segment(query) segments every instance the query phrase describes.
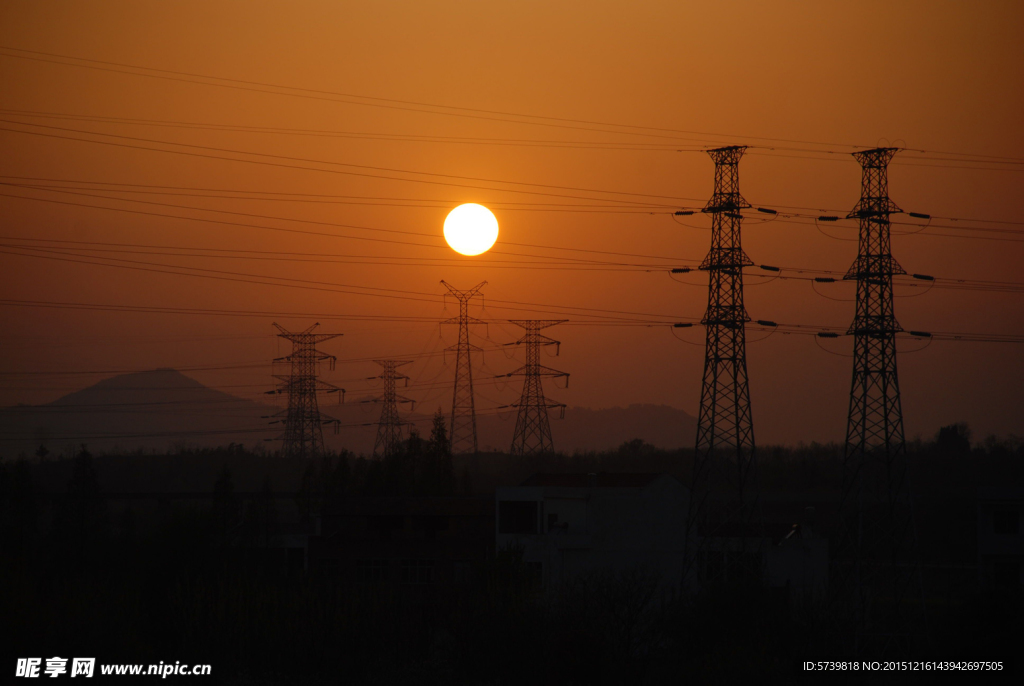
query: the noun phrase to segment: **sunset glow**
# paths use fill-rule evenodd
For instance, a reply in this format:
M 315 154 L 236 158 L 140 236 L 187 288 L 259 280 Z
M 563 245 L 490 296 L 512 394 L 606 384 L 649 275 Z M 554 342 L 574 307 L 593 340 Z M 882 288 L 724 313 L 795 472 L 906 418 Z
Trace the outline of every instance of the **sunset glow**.
M 444 235 L 447 242 L 453 250 L 467 256 L 474 256 L 484 253 L 494 245 L 498 235 L 498 223 L 493 213 L 484 206 L 473 203 L 466 203 L 458 206 L 449 213 L 444 223 Z

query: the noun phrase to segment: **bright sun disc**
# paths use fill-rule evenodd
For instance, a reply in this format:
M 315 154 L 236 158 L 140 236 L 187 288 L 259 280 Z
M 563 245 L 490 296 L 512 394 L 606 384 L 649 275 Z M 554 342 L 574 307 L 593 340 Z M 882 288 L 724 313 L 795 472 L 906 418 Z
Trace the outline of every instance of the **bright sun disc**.
M 492 212 L 487 208 L 481 205 L 473 203 L 467 203 L 454 208 L 447 216 L 444 223 L 444 237 L 451 248 L 462 255 L 475 256 L 487 251 L 494 245 L 498 235 L 498 223 Z

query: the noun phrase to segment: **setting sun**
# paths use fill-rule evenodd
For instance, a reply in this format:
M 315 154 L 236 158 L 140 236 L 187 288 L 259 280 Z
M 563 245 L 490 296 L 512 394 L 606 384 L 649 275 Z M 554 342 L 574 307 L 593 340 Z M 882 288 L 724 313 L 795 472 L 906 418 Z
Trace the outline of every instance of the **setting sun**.
M 493 246 L 498 236 L 498 223 L 493 213 L 487 208 L 481 205 L 473 203 L 466 203 L 455 208 L 447 215 L 444 225 L 444 236 L 450 247 L 460 254 L 471 256 L 482 254 Z

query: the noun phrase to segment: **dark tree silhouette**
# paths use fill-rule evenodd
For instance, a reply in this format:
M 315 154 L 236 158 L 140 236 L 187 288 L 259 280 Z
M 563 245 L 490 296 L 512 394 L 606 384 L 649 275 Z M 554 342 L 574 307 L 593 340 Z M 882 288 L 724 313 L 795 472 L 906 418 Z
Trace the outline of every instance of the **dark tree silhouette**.
M 969 455 L 971 450 L 971 432 L 969 426 L 965 423 L 960 422 L 953 424 L 941 427 L 937 433 L 936 442 L 936 446 L 939 452 L 945 455 Z
M 92 455 L 83 444 L 73 463 L 72 475 L 67 487 L 67 492 L 58 504 L 54 520 L 53 535 L 62 554 L 73 560 L 85 562 L 93 561 L 102 554 L 101 546 L 105 542 L 107 533 L 107 508 L 101 492 Z
M 446 419 L 439 409 L 433 418 L 432 429 L 430 439 L 427 445 L 426 458 L 423 463 L 423 475 L 424 493 L 431 495 L 450 495 L 454 490 L 454 482 L 451 444 L 447 434 Z
M 215 542 L 220 547 L 226 547 L 230 542 L 231 531 L 237 523 L 238 509 L 230 473 L 225 465 L 221 471 L 214 485 L 211 518 L 213 522 L 213 534 Z

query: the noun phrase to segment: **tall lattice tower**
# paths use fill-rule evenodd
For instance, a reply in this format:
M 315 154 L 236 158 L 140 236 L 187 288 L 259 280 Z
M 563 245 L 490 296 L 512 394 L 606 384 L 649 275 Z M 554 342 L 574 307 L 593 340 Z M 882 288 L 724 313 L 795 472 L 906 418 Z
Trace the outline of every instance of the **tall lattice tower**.
M 372 402 L 382 403 L 382 409 L 374 449 L 374 457 L 388 457 L 398 451 L 403 437 L 403 426 L 408 423 L 402 421 L 398 412 L 398 403 L 409 403 L 414 406 L 414 400 L 396 394 L 397 380 L 403 380 L 407 383 L 410 377 L 397 371 L 398 367 L 411 363 L 411 361 L 385 360 L 374 361 L 383 368 L 383 372 L 376 378 L 382 379 L 384 383 L 384 394 Z
M 689 542 L 696 536 L 700 544 L 688 551 L 690 564 L 701 557 L 702 576 L 747 576 L 762 562 L 749 554 L 757 551 L 708 551 L 708 542 L 717 536 L 723 525 L 756 526 L 760 523 L 755 479 L 755 448 L 745 352 L 745 323 L 750 320 L 743 302 L 743 268 L 753 264 L 741 246 L 741 210 L 750 206 L 739 193 L 738 165 L 746 146 L 729 146 L 708 151 L 715 164 L 714 194 L 702 212 L 712 215 L 711 249 L 699 268 L 709 273 L 708 307 L 702 321 L 706 328 L 706 349 L 697 434 L 690 508 L 687 522 Z M 752 529 L 747 537 L 758 538 L 759 532 Z M 734 561 L 732 569 L 724 569 L 729 563 L 728 557 Z
M 525 329 L 525 334 L 511 345 L 526 345 L 526 365 L 504 376 L 524 376 L 524 381 L 520 401 L 511 405 L 518 408 L 517 421 L 510 451 L 514 455 L 554 453 L 548 412 L 549 408 L 560 408 L 564 417 L 565 404 L 550 401 L 545 398 L 542 385 L 542 377 L 564 377 L 568 383 L 569 374 L 540 365 L 540 348 L 555 345 L 557 355 L 561 343 L 539 332 L 542 330 L 568 320 L 509 320 Z
M 879 148 L 853 153 L 862 168 L 862 192 L 860 200 L 847 217 L 859 219 L 859 255 L 844 278 L 857 281 L 856 315 L 847 333 L 854 336 L 854 362 L 845 451 L 837 560 L 836 598 L 854 627 L 857 650 L 872 640 L 890 644 L 894 638 L 907 639 L 923 628 L 920 598 L 914 599 L 915 609 L 908 608 L 908 594 L 921 592 L 920 568 L 914 557 L 913 513 L 907 476 L 906 453 L 896 359 L 896 334 L 902 330 L 894 315 L 892 276 L 906 273 L 890 253 L 890 214 L 903 212 L 888 196 L 887 167 L 897 148 Z
M 342 334 L 329 334 L 313 333 L 320 323 L 314 324 L 302 332 L 289 332 L 275 322 L 274 326 L 279 330 L 279 336 L 292 342 L 293 347 L 290 355 L 275 359 L 274 362 L 286 362 L 290 364 L 290 373 L 286 375 L 273 375 L 281 382 L 276 390 L 268 393 L 287 393 L 288 397 L 282 452 L 287 457 L 311 458 L 322 456 L 324 451 L 322 424 L 333 423 L 338 427 L 338 420 L 321 415 L 316 395 L 321 392 L 337 392 L 342 400 L 345 390 L 318 379 L 319 363 L 329 360 L 330 368 L 334 370 L 335 356 L 317 351 L 317 344 L 338 337 Z
M 458 343 L 446 349 L 456 351 L 455 378 L 452 409 L 450 437 L 452 454 L 478 453 L 477 430 L 472 376 L 471 351 L 481 349 L 469 342 L 469 327 L 471 323 L 484 323 L 480 320 L 469 316 L 468 311 L 469 302 L 474 296 L 479 295 L 486 281 L 480 283 L 468 290 L 459 290 L 442 280 L 441 282 L 459 302 L 459 316 L 441 322 L 447 324 L 457 324 L 459 329 Z

